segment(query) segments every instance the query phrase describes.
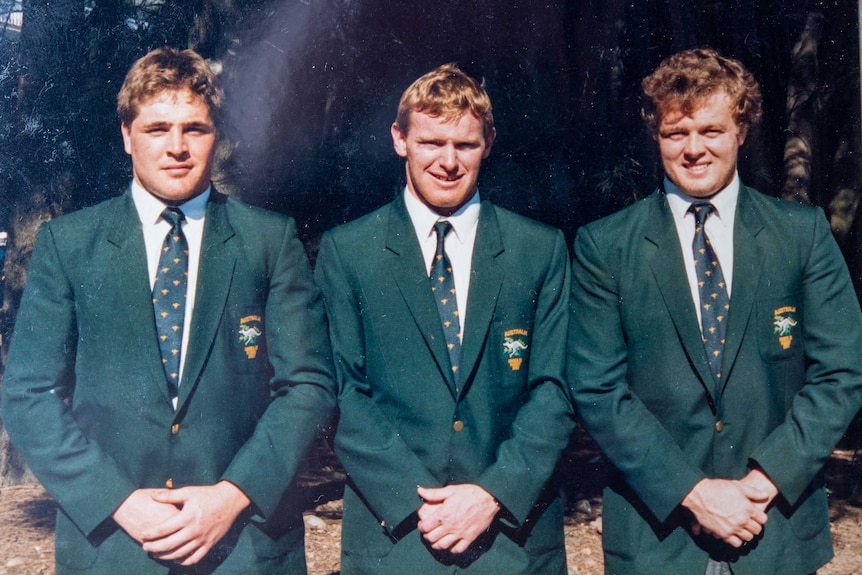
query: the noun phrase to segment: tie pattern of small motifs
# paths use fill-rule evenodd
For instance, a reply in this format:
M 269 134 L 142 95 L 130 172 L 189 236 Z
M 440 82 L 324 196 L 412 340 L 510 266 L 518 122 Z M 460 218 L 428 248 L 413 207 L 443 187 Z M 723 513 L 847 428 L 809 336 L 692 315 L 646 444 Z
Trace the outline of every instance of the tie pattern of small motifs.
M 461 344 L 460 325 L 455 286 L 451 263 L 444 247 L 445 238 L 452 228 L 451 223 L 447 221 L 438 221 L 434 227 L 437 237 L 437 245 L 429 277 L 445 334 L 453 375 L 457 378 Z
M 157 331 L 164 370 L 171 398 L 175 399 L 178 395 L 180 363 L 187 288 L 188 266 L 188 244 L 181 227 L 186 218 L 180 209 L 168 206 L 162 213 L 162 218 L 172 226 L 166 236 L 162 247 L 152 295 Z
M 722 357 L 725 343 L 725 335 L 730 303 L 726 283 L 717 257 L 706 234 L 705 227 L 706 220 L 715 208 L 710 202 L 695 202 L 688 208 L 695 216 L 695 230 L 692 247 L 700 298 L 702 337 L 711 370 L 714 376 L 716 385 L 720 385 Z

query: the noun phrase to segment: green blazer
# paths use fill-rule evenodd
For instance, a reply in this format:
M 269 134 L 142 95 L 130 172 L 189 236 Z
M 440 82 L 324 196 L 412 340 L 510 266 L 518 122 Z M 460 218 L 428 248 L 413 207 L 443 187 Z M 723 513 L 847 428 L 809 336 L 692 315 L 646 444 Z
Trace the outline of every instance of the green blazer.
M 552 474 L 574 425 L 564 377 L 569 272 L 567 252 L 562 232 L 482 202 L 474 251 L 458 382 L 452 376 L 444 334 L 413 225 L 400 195 L 393 203 L 324 235 L 315 272 L 326 303 L 339 387 L 340 417 L 334 447 L 347 471 L 342 539 L 342 573 L 468 573 L 566 573 L 561 506 Z M 462 556 L 432 552 L 416 529 L 417 485 L 432 487 L 462 483 L 477 483 L 493 495 L 503 507 L 503 517 Z M 521 353 L 507 353 L 506 340 L 520 341 Z
M 603 542 L 607 574 L 704 574 L 708 556 L 730 561 L 735 575 L 810 574 L 832 557 L 822 466 L 862 402 L 862 319 L 845 264 L 821 210 L 770 198 L 742 186 L 735 219 L 733 282 L 723 367 L 723 387 L 716 392 L 703 347 L 675 226 L 664 194 L 659 192 L 616 214 L 581 228 L 575 241 L 570 327 L 570 384 L 583 423 L 615 466 L 604 500 Z M 741 479 L 753 464 L 759 465 L 780 490 L 760 539 L 739 551 L 709 536 L 694 537 L 689 530 L 691 518 L 678 504 L 703 477 Z
M 141 224 L 129 193 L 43 224 L 38 237 L 8 359 L 2 397 L 3 421 L 15 446 L 59 505 L 56 533 L 56 572 L 165 574 L 169 567 L 153 560 L 109 516 L 135 488 L 214 484 L 223 479 L 233 482 L 252 500 L 252 507 L 191 574 L 305 573 L 301 509 L 286 490 L 318 425 L 332 411 L 335 401 L 330 352 L 322 304 L 292 219 L 254 208 L 213 192 L 207 207 L 194 313 L 177 411 L 170 405 L 156 335 Z M 240 341 L 240 325 L 253 326 L 262 332 L 252 349 Z

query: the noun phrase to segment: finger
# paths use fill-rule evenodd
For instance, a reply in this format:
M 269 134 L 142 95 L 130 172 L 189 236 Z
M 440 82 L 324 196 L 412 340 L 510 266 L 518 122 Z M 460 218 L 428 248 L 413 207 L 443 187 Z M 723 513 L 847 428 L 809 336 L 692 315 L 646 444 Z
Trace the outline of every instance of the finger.
M 427 503 L 439 503 L 445 500 L 448 492 L 446 488 L 425 488 L 421 486 L 417 486 L 417 492 L 420 498 Z
M 189 566 L 194 565 L 201 561 L 204 558 L 211 548 L 211 545 L 200 546 L 196 552 L 180 563 L 183 566 Z
M 769 496 L 764 490 L 744 482 L 736 482 L 737 486 L 748 499 L 752 501 L 762 502 L 768 500 Z
M 188 498 L 188 494 L 185 488 L 174 489 L 176 490 L 163 489 L 153 490 L 150 497 L 155 501 L 174 505 L 181 505 L 185 503 Z
M 760 523 L 755 520 L 751 520 L 746 524 L 745 528 L 748 532 L 752 534 L 752 538 L 758 535 L 762 532 L 763 527 Z
M 696 536 L 700 535 L 702 531 L 702 527 L 700 523 L 695 520 L 693 520 L 691 524 L 691 529 L 692 533 Z
M 185 526 L 185 523 L 179 514 L 149 529 L 142 534 L 142 541 L 145 547 L 152 544 L 163 543 L 165 539 L 170 537 L 182 530 Z
M 441 525 L 443 522 L 442 518 L 437 514 L 438 508 L 430 508 L 424 513 L 421 511 L 426 507 L 424 505 L 420 510 L 420 520 L 417 525 L 417 526 L 421 532 L 428 532 Z
M 420 528 L 421 535 L 430 542 L 434 543 L 442 537 L 448 532 L 443 528 L 441 524 L 437 523 L 423 531 Z
M 726 538 L 725 537 L 725 542 L 729 544 L 735 548 L 738 548 L 742 546 L 743 542 L 740 538 L 735 535 L 732 535 Z
M 461 539 L 455 545 L 450 548 L 450 552 L 454 554 L 459 554 L 465 552 L 473 542 L 465 539 Z
M 167 536 L 148 541 L 143 546 L 144 551 L 155 554 L 163 554 L 172 553 L 184 546 L 194 541 L 194 536 L 187 530 L 179 529 Z
M 153 551 L 148 554 L 155 558 L 164 561 L 170 561 L 179 562 L 190 556 L 199 547 L 193 542 L 187 542 L 175 548 L 159 551 Z
M 423 534 L 423 536 L 428 542 L 433 544 L 438 542 L 450 533 L 447 530 L 441 526 L 438 526 Z
M 443 550 L 452 548 L 458 541 L 457 537 L 451 534 L 447 534 L 431 546 L 435 549 Z
M 756 507 L 756 512 L 752 514 L 751 518 L 755 521 L 760 525 L 765 525 L 768 519 L 767 513 L 762 509 Z

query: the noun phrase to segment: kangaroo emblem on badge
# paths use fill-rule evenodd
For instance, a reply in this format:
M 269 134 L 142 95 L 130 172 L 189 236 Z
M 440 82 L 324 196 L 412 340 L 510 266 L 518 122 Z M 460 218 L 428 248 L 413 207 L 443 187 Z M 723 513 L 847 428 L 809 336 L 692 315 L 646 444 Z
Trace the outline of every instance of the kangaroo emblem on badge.
M 793 339 L 792 330 L 798 323 L 794 316 L 796 313 L 796 308 L 793 306 L 787 306 L 775 310 L 773 324 L 774 328 L 774 332 L 778 337 L 779 342 L 784 350 L 789 349 Z
M 519 371 L 526 351 L 529 347 L 525 341 L 529 334 L 527 330 L 519 329 L 514 329 L 504 332 L 503 350 L 507 357 L 507 361 L 513 371 Z
M 262 321 L 261 316 L 253 315 L 245 317 L 240 320 L 240 326 L 238 331 L 239 335 L 239 341 L 244 347 L 248 359 L 255 359 L 258 349 L 258 338 L 263 335 L 262 326 Z

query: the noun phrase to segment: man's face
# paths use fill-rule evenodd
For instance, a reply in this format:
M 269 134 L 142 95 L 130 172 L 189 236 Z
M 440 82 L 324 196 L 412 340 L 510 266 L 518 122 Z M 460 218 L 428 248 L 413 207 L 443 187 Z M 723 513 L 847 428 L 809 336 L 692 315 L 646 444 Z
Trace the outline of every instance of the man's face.
M 704 99 L 689 117 L 675 108 L 662 112 L 657 136 L 664 171 L 672 182 L 688 195 L 700 198 L 710 197 L 728 185 L 736 174 L 738 151 L 745 139 L 746 131 L 740 129 L 733 116 L 730 99 L 724 91 L 719 91 Z
M 411 112 L 407 134 L 402 133 L 395 123 L 390 129 L 396 154 L 406 159 L 407 183 L 408 191 L 438 214 L 445 216 L 451 215 L 472 198 L 476 190 L 481 161 L 488 157 L 494 140 L 494 131 L 488 138 L 484 138 L 482 122 L 470 113 L 466 113 L 456 120 L 448 121 L 441 117 L 433 117 L 423 113 Z
M 137 115 L 130 125 L 121 125 L 125 151 L 131 156 L 134 177 L 137 183 L 151 194 L 169 205 L 178 205 L 201 194 L 210 184 L 212 163 L 216 140 L 216 129 L 205 101 L 188 90 L 162 92 L 139 105 Z

